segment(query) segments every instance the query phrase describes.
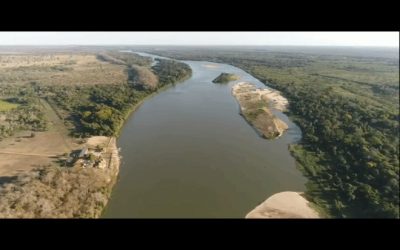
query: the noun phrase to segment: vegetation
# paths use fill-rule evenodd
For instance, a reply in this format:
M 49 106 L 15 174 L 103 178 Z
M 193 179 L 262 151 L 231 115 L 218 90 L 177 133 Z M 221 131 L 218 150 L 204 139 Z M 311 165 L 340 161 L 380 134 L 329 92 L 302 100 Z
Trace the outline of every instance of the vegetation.
M 308 52 L 250 51 L 227 50 L 193 51 L 158 51 L 159 54 L 189 60 L 205 60 L 228 63 L 244 69 L 262 81 L 283 93 L 290 102 L 289 116 L 301 127 L 303 134 L 301 143 L 290 147 L 291 151 L 296 159 L 301 170 L 308 178 L 306 196 L 332 217 L 350 217 L 399 218 L 399 56 L 379 57 L 385 53 L 370 53 L 367 48 L 363 53 L 345 51 L 346 55 L 342 55 L 338 52 L 332 53 L 328 47 L 326 51 Z
M 124 52 L 110 51 L 105 53 L 101 53 L 97 55 L 97 58 L 101 60 L 110 62 L 116 64 L 121 64 L 129 66 L 135 65 L 145 67 L 150 67 L 153 60 L 149 57 L 141 56 L 135 53 Z
M 96 59 L 96 55 L 85 53 L 48 53 L 32 54 L 4 55 L 0 56 L 0 84 L 13 84 L 17 85 L 28 84 L 35 82 L 48 85 L 67 85 L 118 84 L 123 83 L 127 81 L 127 76 L 125 72 L 125 66 L 100 61 Z
M 228 82 L 237 80 L 240 78 L 237 75 L 228 73 L 221 73 L 221 74 L 211 82 L 216 83 L 228 83 Z
M 17 132 L 21 130 L 44 131 L 48 129 L 48 122 L 44 114 L 44 110 L 40 103 L 39 99 L 34 94 L 31 88 L 27 87 L 25 88 L 9 87 L 2 90 L 8 94 L 14 93 L 13 97 L 6 99 L 6 101 L 0 101 L 1 108 L 0 111 L 0 140 L 13 135 Z
M 132 85 L 137 89 L 146 90 L 153 90 L 157 89 L 158 85 L 158 77 L 148 68 L 134 65 L 130 67 L 128 72 L 129 76 L 129 80 Z
M 114 85 L 76 86 L 62 87 L 52 86 L 47 87 L 48 91 L 55 94 L 48 96 L 49 103 L 54 103 L 63 115 L 63 119 L 67 122 L 67 126 L 70 128 L 72 135 L 77 136 L 104 135 L 109 136 L 117 134 L 125 119 L 138 102 L 151 92 L 136 90 L 127 84 L 123 84 L 118 86 Z
M 160 87 L 170 84 L 175 84 L 175 83 L 183 81 L 191 77 L 192 73 L 191 69 L 187 64 L 173 60 L 161 59 L 156 59 L 157 63 L 156 65 L 152 67 L 152 69 L 155 73 L 158 76 L 159 80 Z
M 0 100 L 0 112 L 5 111 L 9 111 L 18 107 L 18 104 L 10 102 L 6 100 Z
M 29 55 L 0 57 L 0 98 L 5 101 L 0 102 L 0 138 L 12 135 L 18 130 L 44 131 L 47 127 L 46 115 L 50 115 L 60 128 L 58 130 L 64 130 L 63 121 L 73 136 L 86 137 L 94 135 L 117 135 L 127 116 L 142 99 L 166 85 L 175 83 L 190 76 L 192 70 L 186 64 L 166 60 L 151 68 L 152 59 L 128 53 L 109 52 L 113 57 L 105 53 L 98 56 L 91 54 L 65 57 L 65 55 L 48 55 L 36 56 Z M 0 217 L 13 218 L 88 218 L 98 217 L 106 204 L 113 186 L 116 169 L 74 168 L 61 168 L 57 166 L 50 166 L 23 173 L 0 184 Z M 30 132 L 30 136 L 25 136 L 25 140 L 35 140 L 43 135 Z M 67 143 L 61 135 L 62 144 Z M 58 161 L 59 166 L 65 161 Z
M 190 67 L 186 64 L 171 60 L 159 60 L 156 66 L 150 69 L 151 58 L 142 56 L 132 53 L 111 52 L 101 53 L 97 57 L 108 62 L 104 65 L 113 65 L 122 64 L 126 75 L 125 80 L 117 84 L 109 84 L 105 83 L 99 84 L 46 84 L 41 81 L 32 81 L 28 83 L 13 85 L 4 85 L 0 96 L 18 96 L 19 101 L 25 100 L 25 105 L 20 105 L 12 113 L 8 112 L 5 119 L 13 124 L 12 128 L 0 120 L 0 132 L 4 135 L 11 135 L 16 129 L 29 129 L 40 131 L 46 128 L 45 120 L 38 103 L 34 105 L 41 98 L 46 99 L 53 107 L 62 120 L 64 120 L 72 135 L 77 136 L 104 135 L 108 136 L 117 135 L 125 119 L 138 102 L 151 93 L 168 84 L 172 84 L 190 77 L 191 73 Z M 61 59 L 50 60 L 50 55 L 47 67 L 55 67 L 57 71 L 64 71 L 63 65 L 59 65 Z M 44 63 L 39 57 L 22 57 L 21 63 L 30 64 L 32 60 Z M 92 55 L 85 55 L 86 60 L 93 60 Z M 42 68 L 40 74 L 46 73 L 46 68 Z M 84 60 L 80 57 L 76 56 L 77 60 Z M 7 63 L 12 64 L 12 57 Z M 14 124 L 22 124 L 25 126 L 18 126 Z M 70 58 L 76 58 L 72 54 Z M 67 71 L 67 75 L 72 73 Z
M 247 83 L 240 83 L 233 86 L 233 94 L 239 103 L 240 105 L 241 114 L 261 135 L 263 137 L 267 139 L 273 139 L 279 136 L 288 128 L 286 124 L 281 120 L 274 115 L 269 109 L 267 100 L 264 98 L 262 98 L 262 94 L 258 92 L 254 85 Z
M 110 195 L 112 186 L 108 169 L 102 170 L 91 168 L 84 169 L 80 168 L 63 168 L 52 166 L 41 168 L 20 175 L 10 182 L 0 186 L 0 218 L 97 218 L 106 204 Z
M 129 80 L 127 84 L 113 85 L 75 86 L 46 86 L 41 88 L 41 92 L 54 93 L 48 96 L 49 103 L 53 103 L 65 114 L 63 118 L 70 123 L 70 127 L 73 135 L 78 136 L 101 135 L 117 135 L 125 119 L 129 114 L 138 102 L 161 87 L 180 81 L 189 77 L 191 73 L 190 67 L 184 63 L 168 60 L 161 60 L 158 64 L 151 69 L 141 66 L 134 65 L 128 67 Z

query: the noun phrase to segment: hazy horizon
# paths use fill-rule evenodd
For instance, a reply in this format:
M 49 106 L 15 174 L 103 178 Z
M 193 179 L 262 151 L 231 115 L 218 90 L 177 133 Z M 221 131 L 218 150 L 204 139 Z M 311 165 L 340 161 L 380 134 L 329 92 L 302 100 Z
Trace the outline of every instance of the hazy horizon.
M 353 47 L 378 47 L 399 48 L 399 32 L 0 32 L 0 46 L 290 46 Z
M 140 47 L 141 46 L 145 47 L 147 46 L 151 47 L 155 46 L 166 47 L 341 47 L 346 48 L 344 47 L 353 48 L 384 48 L 399 49 L 399 47 L 391 46 L 386 46 L 380 45 L 382 46 L 364 45 L 235 45 L 223 44 L 219 45 L 209 44 L 200 45 L 178 44 L 180 45 L 172 44 L 22 44 L 18 45 L 6 44 L 0 44 L 1 47 L 25 47 L 23 46 L 30 47 L 38 47 L 42 46 L 45 47 L 58 47 L 81 46 L 85 46 L 94 47 L 99 46 L 99 47 L 103 46 L 107 47 L 108 46 L 136 46 Z

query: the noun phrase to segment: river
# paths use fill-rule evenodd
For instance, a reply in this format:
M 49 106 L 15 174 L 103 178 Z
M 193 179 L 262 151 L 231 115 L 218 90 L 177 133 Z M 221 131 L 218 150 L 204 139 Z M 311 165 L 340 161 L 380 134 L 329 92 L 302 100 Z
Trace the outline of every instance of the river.
M 121 149 L 122 161 L 118 181 L 103 215 L 104 218 L 242 218 L 257 205 L 275 193 L 283 191 L 304 191 L 305 179 L 295 166 L 295 162 L 288 150 L 288 144 L 298 141 L 301 137 L 301 130 L 278 110 L 273 112 L 289 124 L 289 130 L 277 140 L 266 140 L 261 138 L 239 113 L 239 107 L 230 90 L 234 84 L 241 81 L 247 81 L 265 88 L 264 84 L 242 70 L 231 65 L 197 61 L 183 61 L 192 68 L 193 74 L 190 79 L 164 90 L 145 101 L 130 117 L 126 122 L 117 143 Z M 238 74 L 242 79 L 226 84 L 215 84 L 211 81 L 223 72 Z

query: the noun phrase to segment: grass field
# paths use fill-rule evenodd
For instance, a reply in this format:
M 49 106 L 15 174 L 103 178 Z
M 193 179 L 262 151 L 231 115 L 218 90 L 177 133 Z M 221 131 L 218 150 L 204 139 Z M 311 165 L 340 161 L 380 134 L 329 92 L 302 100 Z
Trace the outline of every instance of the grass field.
M 50 122 L 49 130 L 44 132 L 36 132 L 34 137 L 31 136 L 32 131 L 20 131 L 12 137 L 6 138 L 0 141 L 0 176 L 12 176 L 24 171 L 30 170 L 36 167 L 51 164 L 57 161 L 57 158 L 63 154 L 69 152 L 74 149 L 79 149 L 80 145 L 76 143 L 73 138 L 68 137 L 68 132 L 63 123 L 52 108 L 45 100 L 41 100 L 41 104 L 44 108 L 45 117 Z
M 101 61 L 97 59 L 95 54 L 86 54 L 82 53 L 66 54 L 46 53 L 48 54 L 22 54 L 4 55 L 0 56 L 0 84 L 21 84 L 35 82 L 45 84 L 58 85 L 62 84 L 66 85 L 77 84 L 81 85 L 94 84 L 116 84 L 125 83 L 128 77 L 124 66 Z
M 0 100 L 0 111 L 8 111 L 13 109 L 19 106 L 18 105 L 18 104 L 11 103 L 3 100 Z

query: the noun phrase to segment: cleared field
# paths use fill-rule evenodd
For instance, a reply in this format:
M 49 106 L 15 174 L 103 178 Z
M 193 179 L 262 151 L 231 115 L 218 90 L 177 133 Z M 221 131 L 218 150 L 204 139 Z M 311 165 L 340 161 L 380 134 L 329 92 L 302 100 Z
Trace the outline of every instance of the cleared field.
M 0 176 L 13 176 L 23 171 L 32 169 L 36 167 L 50 164 L 58 159 L 56 158 L 65 153 L 69 153 L 71 147 L 76 149 L 81 148 L 79 144 L 73 142 L 70 138 L 67 145 L 64 137 L 63 138 L 59 132 L 36 132 L 33 138 L 30 137 L 30 131 L 19 132 L 15 137 L 3 139 L 0 143 Z
M 17 85 L 23 85 L 35 82 L 41 86 L 48 85 L 83 85 L 106 84 L 118 84 L 127 83 L 128 77 L 125 65 L 118 65 L 98 60 L 96 54 L 84 53 L 33 53 L 29 54 L 0 54 L 0 84 Z M 42 132 L 33 132 L 29 130 L 17 132 L 12 137 L 6 138 L 0 141 L 0 176 L 13 176 L 21 172 L 30 170 L 39 166 L 47 165 L 58 161 L 61 156 L 74 150 L 81 149 L 85 145 L 78 143 L 79 140 L 69 136 L 69 131 L 65 126 L 64 122 L 57 114 L 51 105 L 43 99 L 40 99 L 39 105 L 43 107 L 45 119 L 49 122 L 48 131 Z M 8 102 L 3 98 L 0 102 L 0 111 L 9 111 L 19 105 Z M 0 121 L 5 122 L 5 115 L 0 116 Z
M 95 54 L 26 54 L 0 55 L 0 84 L 20 84 L 34 82 L 45 84 L 62 84 L 66 85 L 77 84 L 118 84 L 127 82 L 127 74 L 123 65 L 112 64 L 98 60 Z
M 53 162 L 57 161 L 58 157 L 73 150 L 83 147 L 77 143 L 77 140 L 67 136 L 68 132 L 62 122 L 55 113 L 48 103 L 43 100 L 41 100 L 42 105 L 45 109 L 46 118 L 50 121 L 50 127 L 49 131 L 43 132 L 35 132 L 33 137 L 31 137 L 31 131 L 23 131 L 18 133 L 14 136 L 0 141 L 0 176 L 13 176 L 23 171 L 30 170 L 36 167 L 50 164 Z
M 18 107 L 18 104 L 11 103 L 6 101 L 0 100 L 0 111 L 8 111 L 17 107 Z
M 0 154 L 1 161 L 0 162 L 0 176 L 4 177 L 5 176 L 15 176 L 26 171 L 32 170 L 36 167 L 47 165 L 53 161 L 49 157 L 45 156 L 32 156 L 26 155 L 4 154 Z
M 108 165 L 104 168 L 58 167 L 48 167 L 40 168 L 30 171 L 25 171 L 28 169 L 20 168 L 16 171 L 21 172 L 18 176 L 0 176 L 0 184 L 4 184 L 0 187 L 0 218 L 95 218 L 99 217 L 109 198 L 119 170 L 119 161 L 118 152 L 116 145 L 115 138 L 105 137 L 94 137 L 89 138 L 87 146 L 106 145 L 105 153 L 102 154 Z M 10 159 L 11 163 L 24 167 L 23 162 L 27 162 L 31 159 L 22 157 L 15 160 L 16 158 Z
M 101 136 L 95 136 L 88 139 L 86 143 L 80 143 L 80 139 L 75 138 L 68 136 L 68 131 L 65 127 L 62 121 L 56 114 L 52 108 L 45 100 L 41 99 L 41 103 L 45 110 L 45 114 L 50 123 L 50 127 L 48 131 L 42 132 L 35 132 L 32 138 L 32 131 L 22 131 L 13 136 L 0 141 L 0 177 L 9 176 L 14 176 L 20 173 L 31 170 L 37 167 L 55 163 L 67 153 L 68 154 L 75 150 L 81 149 L 84 147 L 94 148 L 98 145 L 107 149 L 103 154 L 109 166 L 112 158 L 113 168 L 117 168 L 119 164 L 118 152 L 116 147 L 115 140 L 109 137 Z

